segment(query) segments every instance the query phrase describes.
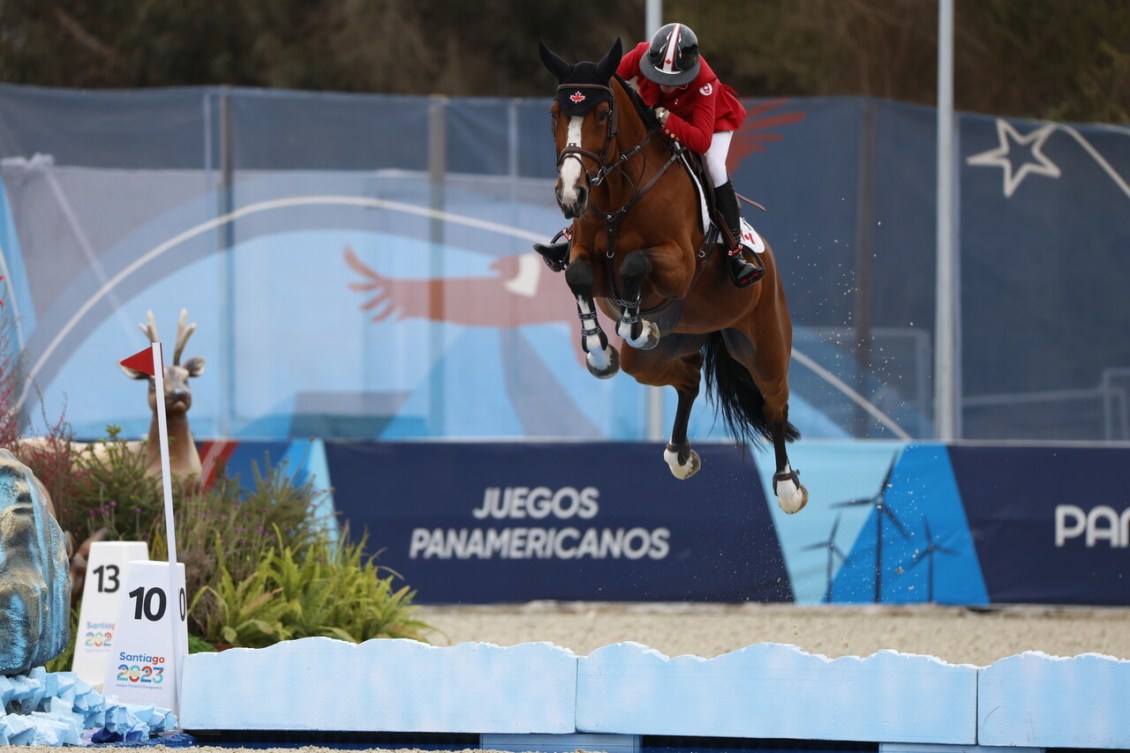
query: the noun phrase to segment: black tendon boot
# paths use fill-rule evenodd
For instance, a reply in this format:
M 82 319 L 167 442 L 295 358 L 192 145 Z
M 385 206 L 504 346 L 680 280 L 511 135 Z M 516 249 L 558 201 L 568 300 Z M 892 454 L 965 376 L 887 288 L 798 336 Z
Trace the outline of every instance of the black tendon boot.
M 743 288 L 751 285 L 764 275 L 764 266 L 754 253 L 755 264 L 746 260 L 741 243 L 741 228 L 739 207 L 732 181 L 728 181 L 714 189 L 717 212 L 723 222 L 722 237 L 728 250 L 728 266 L 732 281 L 736 287 Z
M 536 252 L 542 256 L 543 260 L 550 269 L 555 272 L 560 272 L 567 266 L 569 249 L 572 235 L 569 227 L 557 232 L 549 244 L 535 243 L 533 247 Z M 563 237 L 566 239 L 560 242 L 556 242 Z

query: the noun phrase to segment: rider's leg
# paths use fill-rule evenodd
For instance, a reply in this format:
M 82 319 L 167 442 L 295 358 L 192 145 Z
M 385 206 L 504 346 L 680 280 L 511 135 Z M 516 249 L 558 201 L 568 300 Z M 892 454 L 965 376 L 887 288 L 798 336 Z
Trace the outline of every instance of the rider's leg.
M 764 273 L 764 268 L 756 254 L 753 255 L 755 264 L 746 259 L 741 242 L 741 232 L 740 212 L 735 191 L 726 171 L 726 159 L 733 132 L 718 132 L 713 135 L 712 144 L 704 156 L 706 169 L 714 186 L 716 212 L 722 220 L 722 229 L 728 251 L 728 267 L 732 281 L 738 287 L 747 287 L 761 278 Z
M 559 272 L 564 269 L 568 261 L 568 254 L 573 230 L 569 227 L 558 232 L 553 238 L 549 244 L 535 243 L 533 247 L 536 252 L 542 256 L 543 260 L 552 271 Z M 564 241 L 557 241 L 563 237 Z

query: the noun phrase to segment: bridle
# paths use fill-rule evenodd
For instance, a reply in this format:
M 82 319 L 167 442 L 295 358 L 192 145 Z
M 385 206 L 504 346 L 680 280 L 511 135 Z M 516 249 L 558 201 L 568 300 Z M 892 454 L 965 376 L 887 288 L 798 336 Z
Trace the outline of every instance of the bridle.
M 623 173 L 628 162 L 643 150 L 653 136 L 661 132 L 657 125 L 649 124 L 641 113 L 641 119 L 645 122 L 647 133 L 639 143 L 621 152 L 613 161 L 609 163 L 609 150 L 618 133 L 618 111 L 615 94 L 611 86 L 591 83 L 563 83 L 558 86 L 558 93 L 566 90 L 593 89 L 607 93 L 610 98 L 610 114 L 607 122 L 604 142 L 599 152 L 594 152 L 577 145 L 568 144 L 557 153 L 557 167 L 559 171 L 565 159 L 577 159 L 591 186 L 599 186 L 611 174 L 618 171 Z M 608 248 L 605 254 L 610 258 L 614 255 L 616 234 L 620 220 L 633 207 L 640 202 L 672 165 L 682 156 L 684 148 L 676 141 L 670 140 L 671 155 L 642 187 L 638 187 L 632 196 L 617 210 L 600 210 L 590 198 L 589 209 L 603 217 L 608 235 Z M 596 174 L 590 174 L 580 157 L 586 157 L 597 164 Z M 630 97 L 632 93 L 626 82 L 615 76 Z M 625 173 L 625 177 L 634 184 L 634 180 Z M 645 162 L 641 175 L 647 170 Z
M 611 86 L 593 83 L 573 84 L 563 83 L 558 86 L 558 92 L 592 89 L 607 93 L 610 98 L 610 110 L 603 144 L 599 152 L 594 152 L 577 145 L 568 144 L 558 152 L 557 159 L 558 172 L 565 160 L 570 158 L 577 159 L 591 186 L 599 186 L 610 175 L 619 170 L 637 190 L 616 210 L 603 210 L 598 207 L 590 196 L 587 211 L 592 211 L 603 218 L 607 235 L 606 261 L 609 266 L 609 278 L 614 294 L 614 299 L 622 309 L 628 302 L 620 300 L 621 296 L 612 267 L 620 221 L 658 182 L 670 167 L 683 156 L 684 148 L 678 141 L 664 137 L 658 125 L 649 123 L 642 113 L 642 105 L 635 99 L 640 116 L 646 127 L 646 134 L 640 142 L 626 150 L 621 150 L 615 159 L 609 163 L 609 151 L 613 142 L 618 137 L 618 111 L 615 93 Z M 668 141 L 671 155 L 657 171 L 640 187 L 626 171 L 627 163 L 643 150 L 655 134 Z M 581 157 L 587 158 L 598 164 L 595 175 L 588 172 Z M 632 91 L 623 79 L 613 74 L 628 95 L 632 98 Z M 644 154 L 645 163 L 640 173 L 642 177 L 646 172 L 646 154 Z
M 577 159 L 591 185 L 600 185 L 610 170 L 607 164 L 609 148 L 618 134 L 618 111 L 615 104 L 615 96 L 610 86 L 590 83 L 582 84 L 562 84 L 558 86 L 558 92 L 568 91 L 578 91 L 582 89 L 594 89 L 607 94 L 609 98 L 610 106 L 609 117 L 606 123 L 605 139 L 600 152 L 593 152 L 578 145 L 568 144 L 558 152 L 556 165 L 559 171 L 565 160 L 570 158 Z M 589 173 L 580 157 L 585 157 L 597 163 L 598 167 L 595 176 Z

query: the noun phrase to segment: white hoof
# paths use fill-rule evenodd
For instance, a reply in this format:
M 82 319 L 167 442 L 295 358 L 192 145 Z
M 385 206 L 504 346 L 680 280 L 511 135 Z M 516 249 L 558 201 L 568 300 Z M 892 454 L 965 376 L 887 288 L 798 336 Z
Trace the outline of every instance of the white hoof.
M 675 477 L 684 480 L 688 479 L 700 470 L 701 466 L 701 458 L 695 450 L 691 450 L 685 465 L 679 462 L 679 455 L 677 451 L 667 448 L 664 452 L 664 459 Z
M 806 487 L 794 483 L 790 478 L 779 482 L 776 486 L 776 493 L 779 506 L 786 514 L 795 514 L 806 506 L 808 499 L 808 493 Z
M 617 327 L 617 332 L 624 340 L 629 345 L 638 350 L 650 350 L 656 347 L 660 338 L 659 327 L 652 322 L 643 319 L 640 336 L 635 339 L 631 338 L 631 325 L 621 321 Z
M 610 345 L 602 350 L 589 352 L 586 356 L 586 365 L 591 374 L 601 379 L 609 379 L 619 371 L 620 363 L 618 351 Z

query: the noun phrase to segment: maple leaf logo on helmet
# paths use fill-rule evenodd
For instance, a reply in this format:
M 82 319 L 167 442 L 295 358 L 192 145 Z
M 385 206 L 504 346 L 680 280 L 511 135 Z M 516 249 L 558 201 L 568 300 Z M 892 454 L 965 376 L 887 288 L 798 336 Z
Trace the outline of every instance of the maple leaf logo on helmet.
M 579 103 L 585 100 L 586 97 L 578 90 L 572 94 L 569 98 L 573 103 Z

